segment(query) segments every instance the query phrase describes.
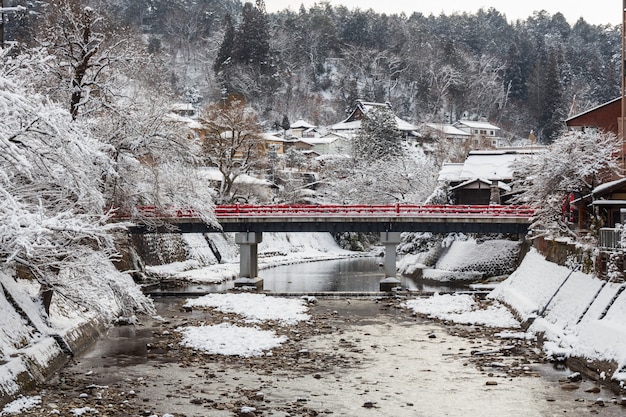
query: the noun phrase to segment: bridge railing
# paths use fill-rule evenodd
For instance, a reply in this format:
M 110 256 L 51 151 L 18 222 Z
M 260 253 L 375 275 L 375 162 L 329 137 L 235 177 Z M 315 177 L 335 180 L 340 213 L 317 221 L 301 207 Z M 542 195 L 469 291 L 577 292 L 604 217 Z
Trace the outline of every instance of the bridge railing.
M 348 217 L 352 216 L 361 217 L 378 217 L 382 216 L 393 217 L 431 217 L 454 216 L 483 217 L 504 217 L 529 218 L 534 215 L 534 209 L 526 206 L 496 205 L 411 205 L 405 204 L 385 205 L 236 205 L 220 205 L 215 207 L 215 214 L 217 218 L 257 217 Z M 115 217 L 126 219 L 137 217 L 160 219 L 187 218 L 200 218 L 199 214 L 194 209 L 185 207 L 171 208 L 161 208 L 154 206 L 141 206 L 135 208 L 137 213 L 129 214 L 118 213 Z
M 249 205 L 232 205 L 216 206 L 215 213 L 217 217 L 265 217 L 288 216 L 310 216 L 315 215 L 327 217 L 333 217 L 358 216 L 362 217 L 391 216 L 434 216 L 451 215 L 505 217 L 532 217 L 534 210 L 526 206 L 480 205 L 398 205 L 285 205 L 271 206 Z

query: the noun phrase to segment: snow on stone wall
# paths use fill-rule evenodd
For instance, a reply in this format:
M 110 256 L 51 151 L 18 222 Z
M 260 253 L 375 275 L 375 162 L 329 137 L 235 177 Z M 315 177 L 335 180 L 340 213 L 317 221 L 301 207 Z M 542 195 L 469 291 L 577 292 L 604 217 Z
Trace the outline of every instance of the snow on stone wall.
M 79 351 L 92 341 L 119 315 L 153 313 L 154 309 L 151 300 L 144 296 L 128 274 L 120 273 L 109 260 L 96 252 L 84 260 L 83 269 L 63 270 L 57 276 L 47 278 L 54 288 L 49 317 L 45 312 L 39 293 L 41 285 L 33 279 L 17 278 L 15 271 L 8 269 L 0 271 L 0 405 L 10 400 L 24 385 L 37 381 L 43 381 L 47 374 L 62 364 L 67 358 L 68 351 Z
M 429 248 L 427 252 L 405 255 L 399 264 L 399 272 L 405 275 L 438 281 L 471 281 L 481 277 L 487 277 L 507 275 L 513 272 L 518 265 L 522 242 L 499 239 L 478 241 L 474 239 L 463 237 L 463 239 L 456 238 L 443 240 L 437 247 Z
M 487 276 L 496 276 L 509 274 L 515 270 L 520 252 L 520 242 L 500 239 L 494 240 L 477 241 L 473 239 L 469 239 L 465 241 L 456 240 L 444 252 L 435 265 L 436 269 L 458 272 L 480 272 Z

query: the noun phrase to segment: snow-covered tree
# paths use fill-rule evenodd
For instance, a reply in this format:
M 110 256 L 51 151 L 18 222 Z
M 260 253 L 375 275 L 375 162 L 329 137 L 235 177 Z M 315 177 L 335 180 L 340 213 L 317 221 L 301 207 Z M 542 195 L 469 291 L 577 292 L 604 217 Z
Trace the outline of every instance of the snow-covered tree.
M 26 60 L 9 58 L 4 51 L 0 68 L 0 193 L 0 228 L 2 232 L 0 243 L 0 260 L 5 264 L 21 264 L 42 280 L 48 273 L 71 267 L 82 267 L 94 249 L 107 256 L 113 256 L 115 252 L 110 232 L 117 227 L 107 222 L 109 214 L 102 210 L 107 205 L 102 192 L 102 179 L 113 170 L 113 163 L 107 154 L 108 148 L 93 138 L 82 124 L 72 122 L 71 114 L 46 98 L 30 90 Z
M 393 112 L 388 108 L 381 107 L 370 110 L 361 122 L 361 128 L 354 140 L 353 145 L 353 155 L 356 160 L 374 160 L 383 159 L 387 157 L 400 155 L 401 151 L 401 136 Z
M 329 202 L 341 204 L 367 204 L 422 203 L 432 192 L 436 185 L 436 175 L 437 171 L 432 160 L 422 155 L 414 155 L 406 154 L 402 156 L 391 156 L 384 159 L 355 161 L 348 161 L 341 159 L 328 161 L 324 170 L 319 193 Z
M 114 67 L 131 67 L 141 61 L 141 49 L 132 43 L 133 38 L 127 34 L 113 33 L 102 15 L 93 7 L 82 7 L 80 0 L 54 0 L 49 2 L 45 16 L 45 30 L 39 36 L 40 44 L 49 51 L 50 58 L 47 62 L 49 66 L 49 73 L 52 77 L 47 83 L 48 91 L 60 101 L 66 101 L 73 120 L 81 113 L 97 111 L 107 106 L 119 92 L 111 85 L 109 78 Z
M 261 164 L 264 155 L 261 131 L 256 114 L 239 99 L 231 97 L 227 102 L 208 106 L 202 113 L 200 117 L 202 128 L 202 143 L 203 155 L 208 165 L 216 167 L 223 176 L 219 193 L 219 202 L 231 202 L 236 197 L 233 185 L 240 175 L 249 173 Z
M 538 210 L 532 228 L 539 233 L 566 235 L 572 233 L 561 216 L 563 198 L 571 192 L 578 192 L 582 195 L 587 195 L 597 186 L 613 178 L 619 171 L 617 156 L 620 150 L 620 143 L 614 135 L 588 131 L 584 133 L 580 132 L 568 132 L 553 142 L 545 152 L 536 154 L 520 160 L 514 166 L 516 178 L 512 186 L 520 193 L 514 202 L 530 205 Z

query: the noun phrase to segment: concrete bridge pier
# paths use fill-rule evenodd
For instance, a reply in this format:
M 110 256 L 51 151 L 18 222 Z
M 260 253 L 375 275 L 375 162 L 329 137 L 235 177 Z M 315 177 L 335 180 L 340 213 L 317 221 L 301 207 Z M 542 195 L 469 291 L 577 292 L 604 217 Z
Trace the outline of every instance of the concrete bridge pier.
M 396 249 L 401 240 L 401 232 L 381 232 L 381 241 L 385 247 L 384 267 L 385 277 L 380 283 L 379 286 L 380 291 L 390 291 L 394 288 L 401 286 L 401 281 L 396 276 Z
M 258 288 L 262 288 L 263 281 L 258 276 L 258 244 L 262 242 L 262 233 L 258 232 L 242 232 L 235 234 L 235 242 L 240 246 L 240 271 L 239 278 L 235 282 L 235 287 L 250 286 L 254 286 Z

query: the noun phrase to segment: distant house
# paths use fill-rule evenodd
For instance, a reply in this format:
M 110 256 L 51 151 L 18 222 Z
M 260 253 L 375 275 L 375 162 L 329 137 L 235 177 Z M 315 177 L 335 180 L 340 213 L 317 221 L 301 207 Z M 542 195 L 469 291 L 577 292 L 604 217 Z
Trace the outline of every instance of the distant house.
M 337 133 L 330 132 L 326 134 L 318 137 L 304 139 L 305 141 L 313 146 L 313 150 L 320 155 L 335 155 L 348 154 L 350 150 L 349 140 L 345 137 Z
M 459 142 L 468 141 L 471 137 L 472 134 L 458 128 L 451 124 L 441 123 L 425 123 L 419 127 L 419 132 L 425 137 L 433 137 L 441 140 L 441 138 Z
M 196 115 L 196 110 L 192 104 L 190 103 L 176 103 L 172 105 L 171 112 L 179 116 L 186 117 L 195 117 Z
M 459 143 L 467 144 L 474 148 L 481 149 L 488 147 L 498 148 L 502 146 L 501 129 L 491 123 L 479 121 L 459 120 L 453 124 L 445 123 L 425 123 L 420 126 L 419 132 L 425 139 L 438 140 L 443 139 Z
M 355 135 L 361 129 L 361 121 L 366 117 L 368 112 L 377 108 L 384 108 L 392 110 L 391 103 L 384 103 L 366 102 L 361 100 L 357 100 L 355 107 L 347 118 L 341 122 L 340 122 L 329 127 L 332 131 L 341 133 L 343 136 L 350 137 Z M 404 137 L 408 137 L 415 136 L 418 127 L 395 116 L 395 119 L 398 130 L 402 133 Z
M 613 227 L 618 223 L 623 223 L 622 210 L 626 210 L 626 179 L 621 178 L 598 186 L 592 191 L 591 196 L 584 196 L 573 201 L 571 205 L 582 214 L 578 217 L 582 220 L 585 209 L 590 200 L 595 213 L 602 218 L 605 226 Z M 619 156 L 622 167 L 622 172 L 626 172 L 626 143 L 621 139 L 619 122 L 621 117 L 621 97 L 613 100 L 568 118 L 565 122 L 569 129 L 577 131 L 595 131 L 615 134 L 618 140 L 622 140 L 622 152 Z M 579 228 L 586 225 L 579 221 Z
M 624 224 L 626 220 L 626 178 L 622 178 L 608 183 L 603 184 L 595 188 L 592 192 L 592 196 L 593 200 L 592 205 L 596 213 L 603 221 L 603 226 L 608 227 L 616 227 L 617 224 Z
M 459 120 L 453 124 L 454 127 L 471 135 L 473 141 L 478 144 L 484 144 L 485 142 L 494 147 L 500 147 L 501 145 L 500 128 L 486 121 L 481 121 Z
M 317 126 L 311 124 L 303 120 L 299 120 L 291 124 L 290 128 L 292 136 L 300 138 L 310 138 L 315 137 L 319 134 L 317 130 Z
M 261 136 L 263 140 L 263 147 L 262 149 L 264 154 L 270 151 L 274 151 L 280 155 L 284 153 L 285 149 L 285 145 L 286 141 L 281 137 L 274 135 L 270 133 L 263 133 Z

